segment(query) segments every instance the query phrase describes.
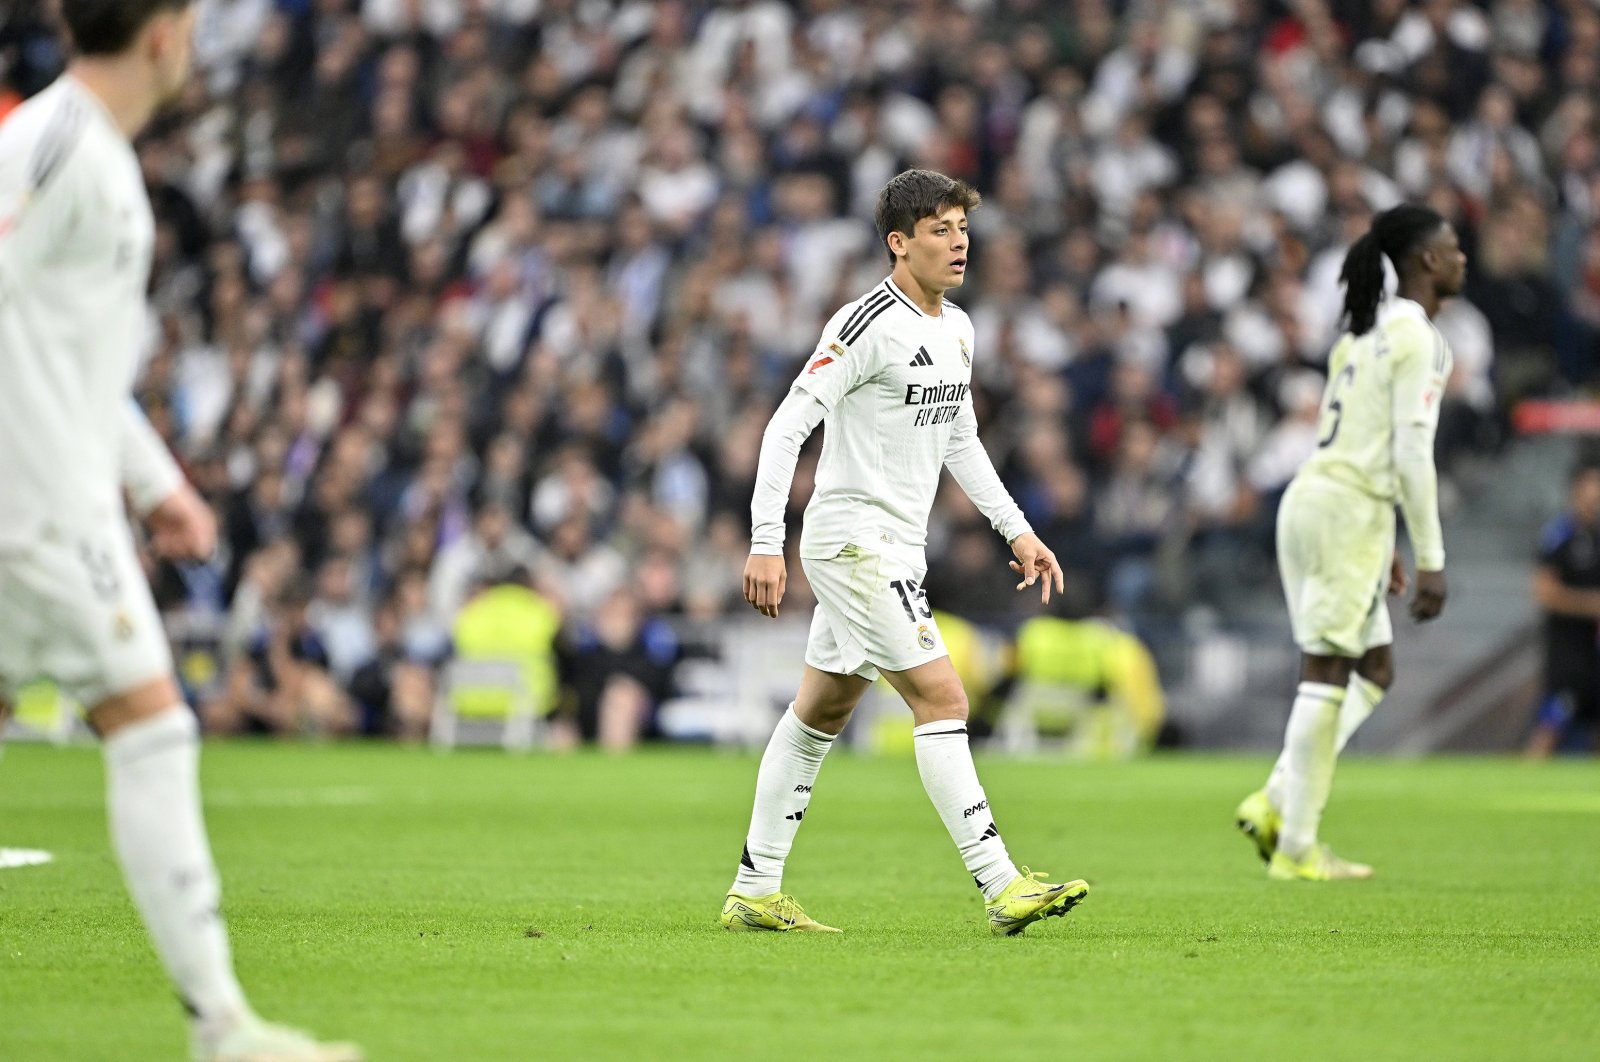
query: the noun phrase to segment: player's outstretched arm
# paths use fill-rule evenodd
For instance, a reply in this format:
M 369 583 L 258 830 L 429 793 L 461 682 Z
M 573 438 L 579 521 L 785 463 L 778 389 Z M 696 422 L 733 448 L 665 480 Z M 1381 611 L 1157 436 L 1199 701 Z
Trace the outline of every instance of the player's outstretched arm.
M 785 513 L 794 473 L 801 448 L 826 411 L 819 401 L 804 390 L 793 388 L 775 413 L 764 432 L 752 501 L 751 554 L 744 571 L 744 592 L 746 601 L 764 615 L 776 619 L 786 587 L 786 567 L 783 555 L 785 531 Z

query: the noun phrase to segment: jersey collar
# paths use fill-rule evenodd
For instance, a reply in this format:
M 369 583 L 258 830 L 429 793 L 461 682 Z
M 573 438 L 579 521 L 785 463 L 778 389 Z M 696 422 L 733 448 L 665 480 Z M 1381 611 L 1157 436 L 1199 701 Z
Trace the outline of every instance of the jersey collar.
M 127 143 L 128 138 L 122 131 L 115 118 L 103 100 L 93 91 L 69 72 L 64 72 L 58 80 L 63 83 L 66 91 L 79 101 L 107 128 L 116 134 L 118 138 Z
M 894 281 L 892 276 L 885 278 L 882 286 L 898 301 L 921 317 L 930 320 L 942 320 L 942 315 L 930 315 L 923 311 L 910 296 L 903 292 Z M 941 298 L 941 308 L 944 302 Z
M 1389 315 L 1402 314 L 1414 315 L 1424 320 L 1428 320 L 1426 312 L 1420 304 L 1414 301 L 1394 294 L 1386 300 L 1385 306 Z

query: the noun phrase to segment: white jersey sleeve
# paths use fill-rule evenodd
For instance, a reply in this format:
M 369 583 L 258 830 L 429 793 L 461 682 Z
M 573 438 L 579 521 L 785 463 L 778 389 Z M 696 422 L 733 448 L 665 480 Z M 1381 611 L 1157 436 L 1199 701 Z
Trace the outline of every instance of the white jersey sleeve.
M 1403 513 L 1418 569 L 1430 571 L 1443 570 L 1444 550 L 1437 500 L 1437 479 L 1434 461 L 1434 442 L 1442 399 L 1451 368 L 1451 356 L 1442 335 L 1426 323 L 1409 320 L 1391 332 L 1393 375 L 1392 379 L 1393 459 L 1399 507 Z
M 755 555 L 782 556 L 784 549 L 786 507 L 799 454 L 804 443 L 821 421 L 826 411 L 816 399 L 797 387 L 792 390 L 775 412 L 764 432 L 751 506 L 752 518 L 751 553 Z
M 164 443 L 136 403 L 130 400 L 126 405 L 123 425 L 122 480 L 134 507 L 141 515 L 149 513 L 179 489 L 184 482 L 183 474 Z

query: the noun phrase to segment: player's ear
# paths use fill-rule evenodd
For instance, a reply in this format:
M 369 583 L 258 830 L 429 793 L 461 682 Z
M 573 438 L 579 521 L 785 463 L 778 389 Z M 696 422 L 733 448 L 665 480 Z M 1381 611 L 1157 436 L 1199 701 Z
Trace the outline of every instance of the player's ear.
M 887 234 L 886 241 L 887 245 L 896 258 L 904 257 L 906 253 L 906 236 L 897 230 L 892 230 Z
M 171 35 L 170 20 L 166 11 L 162 10 L 151 17 L 141 32 L 138 41 L 138 47 L 144 58 L 152 62 L 159 62 L 171 47 L 168 39 Z

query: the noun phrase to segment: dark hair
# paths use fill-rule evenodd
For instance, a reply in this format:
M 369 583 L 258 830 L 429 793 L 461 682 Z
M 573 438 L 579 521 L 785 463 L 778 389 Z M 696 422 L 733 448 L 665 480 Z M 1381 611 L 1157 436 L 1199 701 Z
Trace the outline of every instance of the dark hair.
M 186 9 L 193 0 L 60 0 L 61 15 L 70 32 L 78 52 L 86 56 L 115 55 L 125 51 L 154 16 L 164 11 L 180 11 Z
M 887 248 L 887 236 L 892 232 L 899 232 L 909 237 L 913 235 L 916 223 L 924 218 L 935 217 L 954 206 L 960 206 L 969 214 L 980 205 L 981 195 L 967 183 L 930 170 L 914 169 L 902 172 L 890 180 L 880 193 L 875 209 L 875 222 L 880 241 L 888 252 L 891 262 L 895 261 L 895 253 Z
M 1417 250 L 1421 243 L 1446 223 L 1442 215 L 1427 207 L 1403 204 L 1378 215 L 1367 232 L 1349 249 L 1339 278 L 1346 286 L 1344 309 L 1349 322 L 1349 330 L 1356 335 L 1365 335 L 1375 323 L 1378 304 L 1382 296 L 1384 279 L 1382 259 L 1386 254 L 1399 272 L 1405 260 Z

